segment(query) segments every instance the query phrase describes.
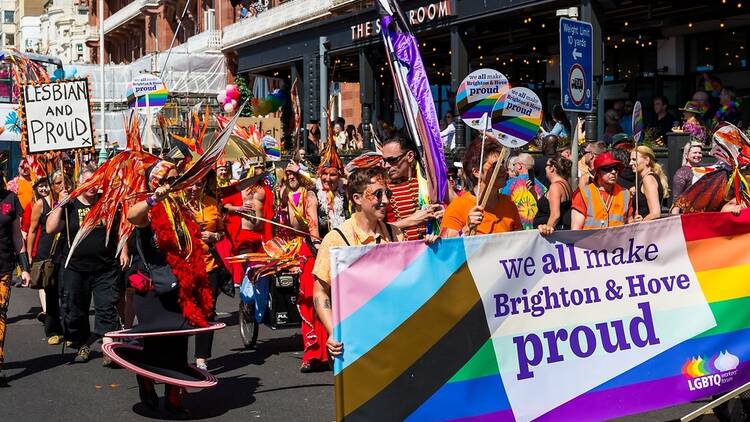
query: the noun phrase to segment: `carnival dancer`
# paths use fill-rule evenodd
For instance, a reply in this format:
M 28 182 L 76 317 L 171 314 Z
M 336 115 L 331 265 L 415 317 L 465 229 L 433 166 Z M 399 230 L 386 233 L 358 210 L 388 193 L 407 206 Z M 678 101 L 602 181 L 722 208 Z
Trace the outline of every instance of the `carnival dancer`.
M 301 267 L 299 295 L 297 303 L 302 321 L 301 330 L 304 352 L 299 372 L 306 373 L 329 369 L 327 352 L 325 346 L 327 335 L 325 328 L 315 314 L 312 299 L 314 280 L 312 273 L 315 260 L 313 251 L 315 247 L 312 238 L 308 235 L 301 244 L 299 255 Z M 310 178 L 302 170 L 298 164 L 292 162 L 285 168 L 285 182 L 279 191 L 277 217 L 280 222 L 293 228 L 296 232 L 283 228 L 279 230 L 280 237 L 288 240 L 300 236 L 299 232 L 307 232 L 310 225 L 305 203 L 311 201 L 307 194 L 311 184 Z
M 103 344 L 113 341 L 104 334 L 121 328 L 117 308 L 120 290 L 118 283 L 122 268 L 126 266 L 128 261 L 127 248 L 117 251 L 118 241 L 116 235 L 108 242 L 107 227 L 102 220 L 96 222 L 94 227 L 89 228 L 91 234 L 82 239 L 75 249 L 71 248 L 72 238 L 77 236 L 87 216 L 99 199 L 98 187 L 91 187 L 73 199 L 63 207 L 58 207 L 50 213 L 46 223 L 46 231 L 51 235 L 61 234 L 64 256 L 68 257 L 60 273 L 62 316 L 65 339 L 72 342 L 72 346 L 78 349 L 74 362 L 83 363 L 89 360 L 90 346 L 100 337 Z M 90 328 L 88 313 L 93 295 L 95 318 L 94 331 Z M 79 185 L 84 183 L 94 174 L 90 169 L 84 169 L 79 176 Z M 65 189 L 61 194 L 61 201 L 67 201 L 69 193 Z M 103 358 L 103 365 L 110 365 L 109 358 Z M 114 221 L 114 226 L 120 225 L 117 217 Z
M 349 204 L 342 179 L 343 164 L 336 150 L 335 143 L 331 140 L 326 144 L 321 152 L 321 162 L 318 168 L 318 178 L 315 182 L 315 190 L 308 192 L 307 210 L 310 220 L 310 232 L 315 239 L 322 239 L 329 231 L 343 223 L 349 215 Z M 316 248 L 321 241 L 315 240 Z
M 201 229 L 200 237 L 205 263 L 205 270 L 207 274 L 209 287 L 212 297 L 211 315 L 215 317 L 215 306 L 221 287 L 225 281 L 224 276 L 229 277 L 228 271 L 224 270 L 224 263 L 214 247 L 224 236 L 224 226 L 217 201 L 205 191 L 204 184 L 196 184 L 186 189 L 185 203 L 190 214 Z M 211 353 L 213 341 L 213 330 L 195 336 L 195 350 L 196 366 L 200 369 L 207 370 L 206 360 L 211 357 Z M 209 181 L 213 174 L 209 174 Z
M 586 230 L 620 226 L 625 225 L 632 214 L 632 208 L 630 192 L 617 184 L 617 175 L 624 168 L 624 164 L 615 158 L 611 151 L 597 155 L 593 162 L 593 181 L 585 185 L 581 185 L 574 195 L 572 203 L 571 226 L 573 230 Z
M 219 196 L 225 216 L 226 234 L 232 244 L 231 253 L 235 255 L 251 252 L 258 252 L 262 247 L 262 242 L 270 240 L 273 236 L 273 228 L 271 224 L 247 217 L 256 215 L 267 220 L 273 220 L 273 191 L 263 179 L 263 161 L 258 165 L 250 167 L 247 175 L 240 181 L 218 189 Z M 234 264 L 231 270 L 235 285 L 239 284 L 244 274 L 244 270 L 240 264 Z
M 148 171 L 148 187 L 152 193 L 146 199 L 135 204 L 128 211 L 128 221 L 136 226 L 136 245 L 148 274 L 131 278 L 130 282 L 136 291 L 134 299 L 139 324 L 132 329 L 109 333 L 113 337 L 143 337 L 143 348 L 124 343 L 114 343 L 103 346 L 103 351 L 117 363 L 137 374 L 140 398 L 145 405 L 154 409 L 160 404 L 155 390 L 155 382 L 165 382 L 165 407 L 170 413 L 187 414 L 181 402 L 185 387 L 206 388 L 216 384 L 216 378 L 207 372 L 189 365 L 187 355 L 189 335 L 223 327 L 223 324 L 209 322 L 212 312 L 212 297 L 207 278 L 205 258 L 201 244 L 201 229 L 184 206 L 169 195 L 171 184 L 177 177 L 173 164 L 161 160 Z
M 222 188 L 228 186 L 232 183 L 232 170 L 231 163 L 227 161 L 223 160 L 219 160 L 217 164 L 216 172 L 217 184 L 218 188 Z
M 29 261 L 20 227 L 21 214 L 23 210 L 16 194 L 7 189 L 4 182 L 5 178 L 0 171 L 0 308 L 0 386 L 7 385 L 7 379 L 2 370 L 4 361 L 7 313 L 10 297 L 11 281 L 17 262 L 21 265 L 23 285 L 28 286 L 31 280 Z
M 57 345 L 62 341 L 63 332 L 60 320 L 60 306 L 58 286 L 58 278 L 60 267 L 62 245 L 59 244 L 59 234 L 55 235 L 46 232 L 46 223 L 55 201 L 58 196 L 66 187 L 65 180 L 62 172 L 58 171 L 52 175 L 53 186 L 51 190 L 49 180 L 45 177 L 39 177 L 35 183 L 35 189 L 39 196 L 35 203 L 29 208 L 30 212 L 28 233 L 26 239 L 27 250 L 30 251 L 32 270 L 32 285 L 44 292 L 45 308 L 44 326 L 48 344 Z
M 686 213 L 726 211 L 737 213 L 750 206 L 750 140 L 740 129 L 730 124 L 723 124 L 714 131 L 711 155 L 719 160 L 717 164 L 705 169 L 705 174 L 697 180 L 674 201 L 673 213 L 679 212 Z
M 322 322 L 316 314 L 313 300 L 314 286 L 313 270 L 321 240 L 327 233 L 343 224 L 348 215 L 349 204 L 342 180 L 343 163 L 338 155 L 335 144 L 330 140 L 322 149 L 321 156 L 321 162 L 318 168 L 318 178 L 315 182 L 315 189 L 307 191 L 305 203 L 305 217 L 307 218 L 310 240 L 303 246 L 307 248 L 310 256 L 305 260 L 300 277 L 300 289 L 298 299 L 300 315 L 303 320 L 302 331 L 305 352 L 300 368 L 303 373 L 326 369 L 329 361 L 325 345 L 329 334 Z
M 388 206 L 386 221 L 401 229 L 407 240 L 414 240 L 423 239 L 427 233 L 427 223 L 442 218 L 444 210 L 440 204 L 426 204 L 420 208 L 420 190 L 417 172 L 417 152 L 414 143 L 401 136 L 393 136 L 383 141 L 383 160 L 384 166 L 388 172 L 388 186 L 393 193 L 393 199 Z
M 521 230 L 522 226 L 517 207 L 509 197 L 498 192 L 505 185 L 507 177 L 507 171 L 504 167 L 499 170 L 493 185 L 488 187 L 495 165 L 503 165 L 498 162 L 501 156 L 501 146 L 497 141 L 488 139 L 484 141 L 484 162 L 480 162 L 482 150 L 482 140 L 476 139 L 467 149 L 463 162 L 463 169 L 473 188 L 452 201 L 446 210 L 441 225 L 441 233 L 443 237 L 455 237 L 468 234 L 474 230 L 478 234 L 500 233 L 511 231 Z M 490 196 L 485 207 L 477 204 L 477 198 L 480 194 L 478 180 L 482 180 L 481 187 L 483 191 L 489 192 Z
M 386 185 L 387 173 L 381 166 L 367 169 L 355 170 L 350 176 L 348 186 L 348 195 L 356 210 L 352 216 L 325 236 L 319 248 L 313 271 L 315 279 L 313 298 L 316 314 L 324 326 L 328 335 L 326 342 L 328 352 L 334 357 L 343 353 L 343 344 L 332 337 L 333 323 L 331 300 L 331 286 L 330 249 L 334 247 L 367 245 L 369 244 L 395 242 L 404 240 L 404 235 L 398 227 L 384 222 L 387 207 L 393 194 Z

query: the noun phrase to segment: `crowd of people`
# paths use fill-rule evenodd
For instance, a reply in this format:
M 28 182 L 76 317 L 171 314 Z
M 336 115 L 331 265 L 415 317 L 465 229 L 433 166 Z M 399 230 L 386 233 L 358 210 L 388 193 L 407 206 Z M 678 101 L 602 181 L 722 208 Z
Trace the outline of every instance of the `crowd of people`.
M 0 188 L 0 361 L 2 365 L 10 286 L 17 267 L 22 285 L 39 289 L 46 342 L 76 350 L 74 362 L 86 363 L 97 341 L 105 349 L 115 340 L 107 335 L 154 317 L 154 307 L 181 315 L 187 326 L 207 329 L 196 334 L 194 358 L 187 358 L 187 335 L 167 341 L 148 340 L 143 346 L 146 361 L 181 371 L 190 364 L 201 370 L 210 370 L 216 301 L 221 292 L 231 291 L 246 275 L 245 268 L 227 257 L 262 252 L 267 241 L 299 241 L 299 306 L 304 353 L 299 370 L 303 373 L 328 370 L 330 357 L 341 354 L 344 346 L 332 336 L 330 248 L 404 241 L 421 241 L 432 244 L 443 238 L 536 229 L 545 237 L 559 230 L 589 230 L 641 223 L 673 213 L 709 211 L 739 212 L 749 206 L 745 196 L 692 188 L 714 171 L 732 165 L 721 159 L 711 166 L 701 166 L 704 140 L 696 139 L 684 146 L 683 166 L 670 182 L 651 148 L 636 144 L 628 133 L 615 133 L 607 140 L 585 143 L 578 167 L 578 186 L 573 185 L 570 145 L 562 138 L 572 131 L 561 114 L 552 129 L 543 133 L 538 157 L 522 151 L 508 151 L 491 135 L 475 138 L 449 170 L 450 189 L 445 203 L 430 204 L 421 191 L 418 145 L 392 129 L 382 133 L 378 152 L 365 154 L 345 165 L 337 152 L 351 145 L 343 122 L 335 122 L 329 142 L 320 143 L 320 161 L 316 166 L 306 160 L 305 149 L 298 149 L 283 170 L 261 160 L 255 163 L 219 161 L 203 178 L 180 190 L 173 189 L 186 165 L 179 160 L 143 155 L 143 187 L 140 197 L 108 206 L 113 218 L 91 222 L 88 214 L 100 216 L 111 187 L 100 169 L 63 162 L 58 170 L 50 172 L 32 159 L 23 160 L 17 177 Z M 157 405 L 153 380 L 138 374 L 140 397 L 149 406 Z M 181 388 L 171 386 L 166 391 L 168 409 L 182 413 Z M 117 365 L 106 352 L 101 360 L 104 366 Z M 94 307 L 94 327 L 88 323 L 92 299 Z M 659 122 L 665 119 L 657 105 L 665 99 L 656 98 Z M 151 282 L 144 287 L 144 273 Z M 718 135 L 723 125 L 712 128 Z M 710 200 L 697 200 L 711 194 Z

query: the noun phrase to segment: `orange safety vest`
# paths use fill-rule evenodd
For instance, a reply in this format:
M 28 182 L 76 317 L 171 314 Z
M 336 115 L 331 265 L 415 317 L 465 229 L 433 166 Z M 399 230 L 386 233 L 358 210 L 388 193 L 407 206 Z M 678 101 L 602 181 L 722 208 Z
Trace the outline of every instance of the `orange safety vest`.
M 594 183 L 590 183 L 581 189 L 586 207 L 586 216 L 583 227 L 584 230 L 599 229 L 609 227 L 621 226 L 625 224 L 625 218 L 629 208 L 630 196 L 630 191 L 623 189 L 620 185 L 615 185 L 611 198 L 611 205 L 607 207 L 598 187 Z

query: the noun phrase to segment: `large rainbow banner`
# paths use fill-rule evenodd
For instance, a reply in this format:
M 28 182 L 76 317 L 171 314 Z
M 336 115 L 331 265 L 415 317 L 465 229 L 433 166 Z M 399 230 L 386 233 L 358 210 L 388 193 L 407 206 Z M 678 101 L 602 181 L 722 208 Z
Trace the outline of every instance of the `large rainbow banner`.
M 657 409 L 725 392 L 750 381 L 750 210 L 739 216 L 723 213 L 686 215 L 605 230 L 560 232 L 546 238 L 533 231 L 440 240 L 430 247 L 418 241 L 332 250 L 334 337 L 344 342 L 344 354 L 334 364 L 337 420 L 400 420 L 523 421 L 600 420 Z

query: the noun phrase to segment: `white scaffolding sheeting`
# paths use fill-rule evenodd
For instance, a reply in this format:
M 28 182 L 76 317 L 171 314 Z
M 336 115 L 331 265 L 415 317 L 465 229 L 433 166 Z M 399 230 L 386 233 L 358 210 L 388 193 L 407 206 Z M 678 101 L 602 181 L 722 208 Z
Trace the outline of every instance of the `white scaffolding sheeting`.
M 226 65 L 224 56 L 220 54 L 201 54 L 178 52 L 173 51 L 162 78 L 171 94 L 205 94 L 215 95 L 226 87 Z M 105 74 L 104 94 L 106 102 L 126 102 L 127 84 L 137 75 L 151 70 L 153 57 L 146 56 L 130 64 L 124 65 L 105 65 Z M 102 88 L 98 65 L 76 65 L 79 77 L 89 77 L 91 82 L 91 92 L 92 100 L 99 102 L 102 94 Z M 160 69 L 166 57 L 166 53 L 159 53 L 156 58 L 156 64 L 155 68 Z

